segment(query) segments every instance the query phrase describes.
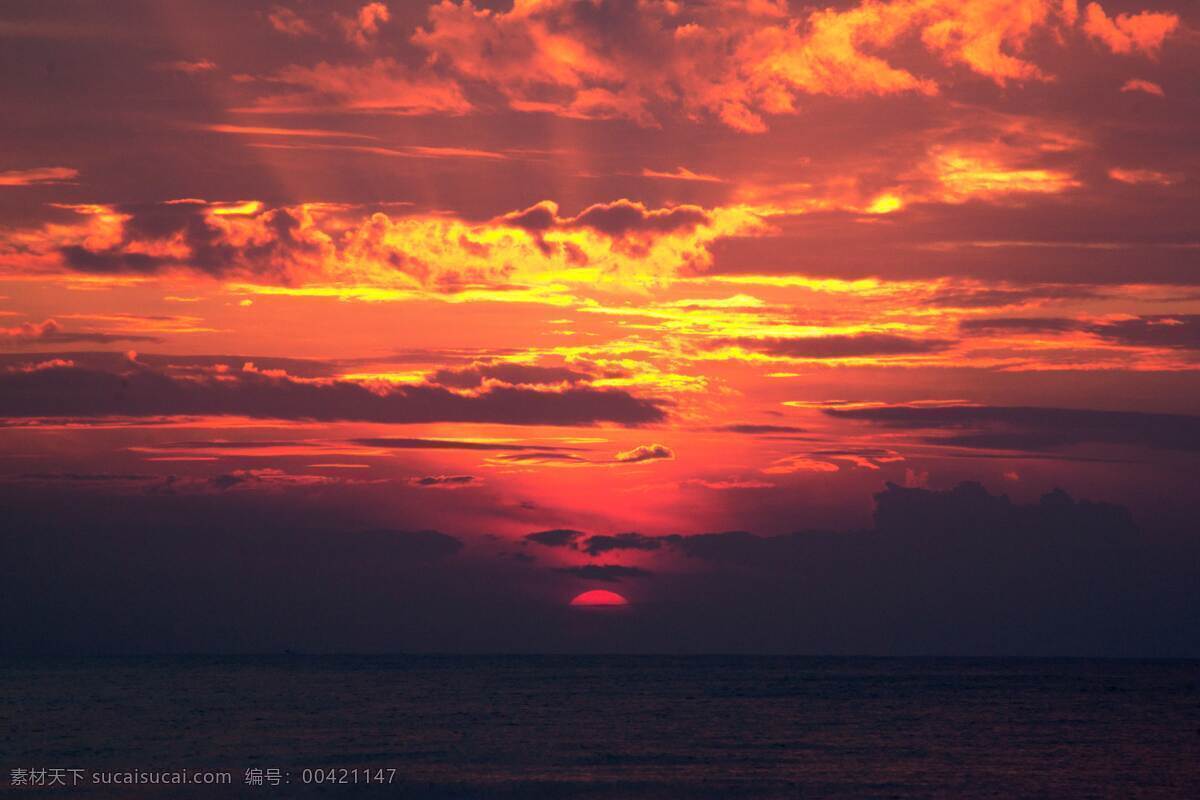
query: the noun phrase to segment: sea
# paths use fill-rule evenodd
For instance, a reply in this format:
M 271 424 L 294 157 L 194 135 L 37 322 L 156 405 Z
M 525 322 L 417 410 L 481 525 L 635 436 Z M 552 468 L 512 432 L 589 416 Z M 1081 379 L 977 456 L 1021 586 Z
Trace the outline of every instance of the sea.
M 711 656 L 284 656 L 0 658 L 0 797 L 225 798 L 358 797 L 465 798 L 1007 798 L 1200 798 L 1200 661 L 921 659 Z

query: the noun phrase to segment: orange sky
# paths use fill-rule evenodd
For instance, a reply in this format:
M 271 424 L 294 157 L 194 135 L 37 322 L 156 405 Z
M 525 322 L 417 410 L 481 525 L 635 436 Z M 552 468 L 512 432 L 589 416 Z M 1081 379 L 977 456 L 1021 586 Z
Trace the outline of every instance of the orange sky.
M 1195 208 L 1200 197 L 1200 15 L 1192 2 L 1044 0 L 882 0 L 811 5 L 783 0 L 506 0 L 444 3 L 170 3 L 73 6 L 70 14 L 22 2 L 0 11 L 3 160 L 0 164 L 0 470 L 10 484 L 68 484 L 71 491 L 278 493 L 355 510 L 376 522 L 507 543 L 544 528 L 661 535 L 737 529 L 764 533 L 865 525 L 884 482 L 941 489 L 969 479 L 1026 500 L 1057 486 L 1153 509 L 1179 500 L 1200 449 L 1200 235 Z M 659 556 L 630 547 L 606 563 L 643 567 Z M 564 565 L 589 562 L 574 550 L 547 556 Z

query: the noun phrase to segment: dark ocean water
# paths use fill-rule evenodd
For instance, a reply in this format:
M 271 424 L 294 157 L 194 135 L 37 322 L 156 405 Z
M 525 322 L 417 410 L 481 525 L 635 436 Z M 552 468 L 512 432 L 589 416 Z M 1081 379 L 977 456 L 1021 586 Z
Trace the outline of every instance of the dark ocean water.
M 303 797 L 314 796 L 479 798 L 938 797 L 1147 797 L 1200 798 L 1200 662 L 721 657 L 298 657 L 27 659 L 0 661 L 0 793 L 5 796 L 154 797 Z M 90 784 L 94 771 L 228 770 L 232 784 L 224 786 L 111 786 Z M 85 780 L 67 791 L 13 787 L 13 769 L 81 769 Z M 280 770 L 280 786 L 245 784 L 247 770 Z M 391 785 L 362 782 L 367 772 L 395 770 Z M 320 777 L 351 780 L 359 784 L 305 784 Z

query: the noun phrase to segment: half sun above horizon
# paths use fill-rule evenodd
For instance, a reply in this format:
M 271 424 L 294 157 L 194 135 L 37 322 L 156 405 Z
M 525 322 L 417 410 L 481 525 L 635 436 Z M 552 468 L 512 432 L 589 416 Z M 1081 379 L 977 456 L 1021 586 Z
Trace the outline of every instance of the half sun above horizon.
M 629 605 L 628 600 L 620 594 L 606 590 L 591 590 L 579 594 L 571 600 L 570 605 L 577 607 L 624 607 Z

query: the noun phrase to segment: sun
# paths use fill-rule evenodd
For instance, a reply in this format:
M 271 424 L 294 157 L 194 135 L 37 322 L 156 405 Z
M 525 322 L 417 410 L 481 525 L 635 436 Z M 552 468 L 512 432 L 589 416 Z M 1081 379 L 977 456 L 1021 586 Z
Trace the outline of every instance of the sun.
M 581 593 L 571 600 L 570 605 L 577 607 L 623 607 L 629 605 L 628 600 L 620 594 L 606 590 L 592 590 Z

